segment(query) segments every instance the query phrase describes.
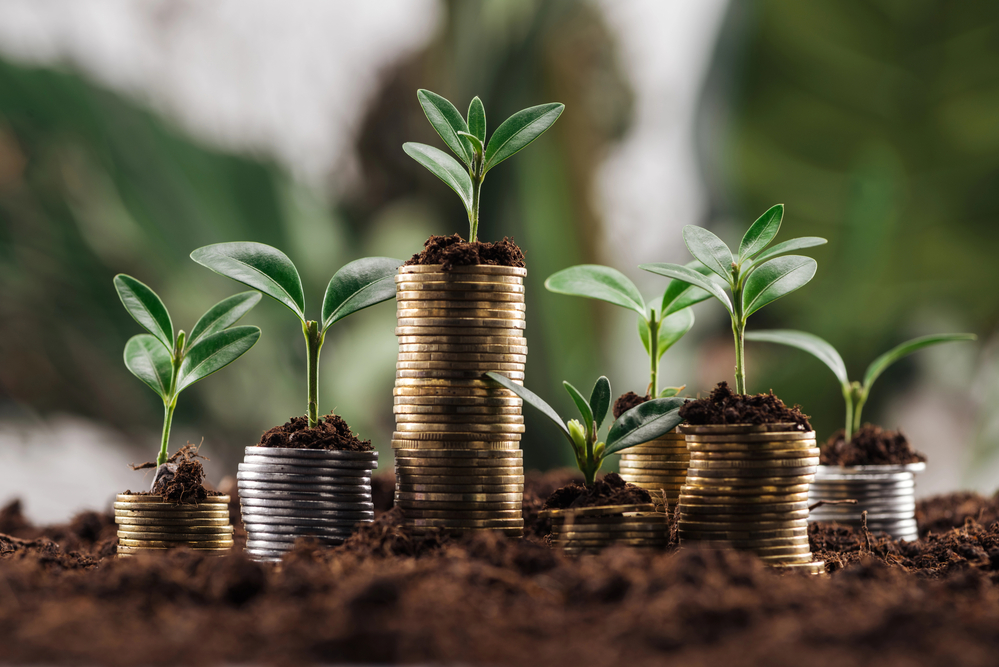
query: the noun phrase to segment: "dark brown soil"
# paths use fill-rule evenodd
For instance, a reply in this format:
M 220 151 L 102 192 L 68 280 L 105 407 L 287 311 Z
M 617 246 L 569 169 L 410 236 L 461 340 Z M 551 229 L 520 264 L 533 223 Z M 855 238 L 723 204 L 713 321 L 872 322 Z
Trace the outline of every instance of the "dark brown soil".
M 432 235 L 425 243 L 424 250 L 412 256 L 404 265 L 442 265 L 442 270 L 447 271 L 456 266 L 485 265 L 495 265 L 522 268 L 526 267 L 525 259 L 522 249 L 510 238 L 505 236 L 502 241 L 495 243 L 477 241 L 473 243 L 467 242 L 457 234 L 450 236 L 440 236 Z
M 649 492 L 627 482 L 616 473 L 609 473 L 602 479 L 596 480 L 593 485 L 588 487 L 578 482 L 574 482 L 560 488 L 553 492 L 544 503 L 543 509 L 560 509 L 618 505 L 647 504 L 653 502 Z
M 944 533 L 954 527 L 961 527 L 969 520 L 984 525 L 991 525 L 999 520 L 999 493 L 990 498 L 971 492 L 960 492 L 958 493 L 936 496 L 917 501 L 916 517 L 921 536 L 925 536 L 932 533 Z
M 166 463 L 159 468 L 152 462 L 132 466 L 133 470 L 152 468 L 157 469 L 157 476 L 152 489 L 147 492 L 134 492 L 130 490 L 124 493 L 131 495 L 144 495 L 159 496 L 168 501 L 176 503 L 196 503 L 217 494 L 205 486 L 205 475 L 203 466 L 199 459 L 210 460 L 199 453 L 199 446 L 189 443 L 168 458 Z
M 612 409 L 614 418 L 617 419 L 623 414 L 629 410 L 652 399 L 649 395 L 641 396 L 633 392 L 629 391 L 618 398 L 615 402 Z
M 794 423 L 798 430 L 811 431 L 812 427 L 808 421 L 809 417 L 802 413 L 799 406 L 789 408 L 773 393 L 750 395 L 735 394 L 725 382 L 720 382 L 709 397 L 690 401 L 681 406 L 679 414 L 688 423 L 694 425 L 751 424 Z
M 926 461 L 926 456 L 912 449 L 906 437 L 899 431 L 891 431 L 866 423 L 854 434 L 849 443 L 845 442 L 843 428 L 834 433 L 821 449 L 821 464 L 840 466 L 877 465 L 900 465 Z
M 308 420 L 305 416 L 295 417 L 283 425 L 268 430 L 261 437 L 258 446 L 267 447 L 316 449 L 346 451 L 374 451 L 370 440 L 361 441 L 353 433 L 345 421 L 338 415 L 331 413 L 329 416 L 318 418 L 317 427 L 308 428 Z

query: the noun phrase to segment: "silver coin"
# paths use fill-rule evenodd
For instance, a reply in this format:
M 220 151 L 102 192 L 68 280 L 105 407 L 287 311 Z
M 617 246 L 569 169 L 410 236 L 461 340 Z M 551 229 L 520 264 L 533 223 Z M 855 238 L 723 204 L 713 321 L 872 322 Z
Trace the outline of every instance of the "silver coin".
M 287 508 L 277 508 L 268 506 L 260 507 L 254 506 L 245 508 L 242 513 L 246 515 L 263 516 L 309 518 L 316 518 L 339 517 L 345 519 L 356 519 L 373 518 L 373 510 L 332 510 Z
M 299 448 L 286 448 L 249 446 L 244 448 L 245 455 L 270 456 L 280 458 L 334 459 L 353 460 L 378 460 L 378 451 L 354 451 Z
M 238 464 L 238 470 L 249 472 L 283 473 L 302 474 L 317 474 L 332 475 L 337 474 L 341 471 L 370 471 L 377 467 L 376 462 L 364 461 L 339 461 L 334 465 L 330 462 L 304 462 L 288 464 L 265 461 L 261 463 L 253 462 L 243 462 Z
M 256 481 L 243 479 L 238 480 L 238 487 L 241 494 L 248 491 L 271 492 L 289 491 L 293 492 L 338 493 L 353 494 L 370 492 L 371 486 L 370 478 L 352 477 L 333 483 L 309 484 L 302 484 L 291 482 Z
M 249 531 L 251 527 L 265 526 L 272 527 L 277 526 L 321 529 L 326 528 L 337 528 L 352 527 L 359 524 L 373 522 L 373 517 L 359 520 L 351 518 L 333 519 L 263 516 L 251 515 L 243 518 L 244 525 Z M 276 531 L 276 527 L 271 530 Z M 260 530 L 262 528 L 254 528 Z
M 341 502 L 325 500 L 284 500 L 241 498 L 241 508 L 267 508 L 330 512 L 337 511 L 374 511 L 374 506 L 372 502 Z
M 372 502 L 372 496 L 369 488 L 363 491 L 359 489 L 355 492 L 306 492 L 282 490 L 239 489 L 239 497 L 241 501 L 246 499 L 273 500 L 312 500 L 316 501 L 323 500 L 337 502 Z
M 253 558 L 261 558 L 276 561 L 280 561 L 282 556 L 286 553 L 287 549 L 268 549 L 248 548 L 244 551 Z
M 312 536 L 340 536 L 353 534 L 357 524 L 337 526 L 308 526 L 280 524 L 244 523 L 244 527 L 249 535 L 270 534 L 285 535 L 293 539 Z
M 311 474 L 307 475 L 247 472 L 237 471 L 237 481 L 244 481 L 269 482 L 276 483 L 325 484 L 345 484 L 363 482 L 370 486 L 371 472 L 358 470 L 352 471 L 341 470 L 336 472 L 336 476 L 332 476 Z
M 247 540 L 246 549 L 261 550 L 265 550 L 270 549 L 274 550 L 283 549 L 289 549 L 293 546 L 294 542 L 280 542 L 260 540 Z M 343 538 L 325 538 L 321 541 L 328 545 L 337 545 L 341 544 L 346 540 Z

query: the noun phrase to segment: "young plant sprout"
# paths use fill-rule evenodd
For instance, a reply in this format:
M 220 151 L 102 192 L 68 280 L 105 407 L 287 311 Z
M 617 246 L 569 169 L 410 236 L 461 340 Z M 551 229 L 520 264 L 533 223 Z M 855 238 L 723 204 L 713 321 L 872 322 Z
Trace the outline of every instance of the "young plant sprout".
M 577 265 L 554 273 L 545 282 L 545 287 L 552 292 L 601 300 L 638 312 L 638 332 L 650 359 L 650 380 L 646 394 L 654 398 L 675 396 L 684 387 L 666 387 L 659 393 L 659 366 L 662 355 L 692 328 L 695 318 L 689 307 L 710 297 L 708 292 L 684 282 L 671 281 L 663 295 L 659 312 L 654 307 L 648 308 L 634 283 L 618 270 L 601 265 Z
M 403 260 L 381 257 L 363 258 L 347 264 L 337 271 L 328 284 L 323 303 L 321 322 L 306 319 L 304 291 L 298 271 L 289 258 L 280 250 L 264 244 L 249 242 L 211 244 L 190 253 L 193 260 L 220 274 L 259 290 L 289 308 L 300 319 L 305 340 L 308 360 L 307 373 L 308 395 L 307 417 L 309 428 L 318 424 L 318 369 L 320 352 L 327 329 L 334 323 L 357 311 L 395 297 L 394 277 Z
M 527 146 L 553 125 L 564 109 L 564 104 L 553 103 L 541 105 L 522 110 L 512 115 L 497 128 L 487 142 L 486 117 L 483 104 L 477 96 L 472 99 L 465 119 L 448 99 L 422 88 L 416 95 L 429 121 L 448 147 L 460 158 L 464 166 L 445 152 L 424 144 L 409 142 L 403 144 L 403 150 L 444 182 L 459 195 L 467 212 L 470 226 L 468 241 L 473 243 L 477 241 L 480 193 L 483 180 L 491 169 Z
M 766 305 L 800 288 L 811 280 L 817 269 L 817 262 L 812 258 L 795 255 L 779 256 L 791 251 L 825 244 L 827 240 L 817 237 L 805 237 L 789 240 L 766 249 L 779 231 L 784 211 L 783 203 L 772 207 L 753 223 L 742 239 L 738 254 L 734 254 L 724 242 L 709 230 L 688 224 L 683 230 L 684 241 L 691 254 L 705 268 L 719 277 L 731 294 L 731 299 L 722 287 L 702 273 L 682 265 L 665 263 L 641 265 L 639 268 L 701 288 L 721 302 L 730 315 L 734 337 L 736 362 L 735 370 L 736 394 L 746 394 L 746 379 L 744 355 L 745 328 L 749 316 Z
M 611 405 L 611 387 L 608 379 L 602 376 L 596 381 L 588 401 L 571 383 L 563 382 L 563 386 L 570 395 L 580 413 L 581 420 L 563 420 L 545 401 L 529 390 L 499 373 L 487 372 L 487 376 L 515 394 L 553 421 L 559 428 L 573 449 L 578 467 L 583 474 L 587 486 L 592 485 L 604 459 L 610 455 L 659 437 L 676 427 L 682 420 L 678 413 L 685 399 L 675 397 L 654 399 L 643 403 L 622 414 L 610 427 L 605 441 L 599 441 L 599 431 Z
M 179 394 L 183 389 L 228 365 L 250 349 L 260 337 L 260 329 L 253 326 L 231 327 L 260 301 L 261 295 L 257 292 L 246 292 L 227 298 L 210 308 L 196 323 L 189 337 L 182 329 L 175 334 L 171 318 L 163 302 L 151 288 L 134 278 L 124 274 L 118 274 L 114 279 L 114 285 L 127 311 L 149 333 L 136 335 L 129 339 L 124 349 L 124 360 L 127 368 L 161 397 L 164 405 L 164 420 L 160 450 L 155 464 L 162 466 L 168 459 L 168 445 L 173 416 Z
M 844 361 L 832 345 L 816 335 L 805 332 L 792 330 L 764 330 L 747 334 L 747 340 L 777 343 L 798 348 L 811 354 L 820 360 L 835 374 L 841 385 L 841 389 L 846 405 L 846 413 L 844 437 L 845 442 L 850 442 L 853 435 L 862 425 L 861 414 L 875 380 L 890 366 L 904 357 L 920 349 L 933 345 L 948 342 L 977 340 L 975 334 L 941 334 L 924 336 L 910 340 L 899 345 L 878 357 L 867 368 L 862 382 L 849 380 Z

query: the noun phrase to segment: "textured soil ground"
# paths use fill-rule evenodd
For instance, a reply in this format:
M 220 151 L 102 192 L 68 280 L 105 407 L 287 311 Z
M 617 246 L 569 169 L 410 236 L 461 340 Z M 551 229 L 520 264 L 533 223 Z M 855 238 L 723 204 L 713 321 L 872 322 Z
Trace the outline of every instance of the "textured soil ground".
M 254 564 L 237 549 L 229 557 L 209 558 L 180 550 L 158 558 L 115 559 L 115 528 L 110 515 L 85 512 L 66 525 L 40 528 L 27 524 L 14 504 L 0 512 L 0 664 L 27 663 L 109 665 L 295 664 L 353 662 L 516 665 L 749 665 L 822 667 L 828 665 L 996 665 L 999 644 L 999 500 L 963 493 L 920 502 L 921 540 L 909 544 L 826 524 L 811 527 L 812 548 L 830 562 L 832 573 L 822 577 L 775 573 L 750 555 L 684 548 L 647 556 L 623 547 L 580 560 L 568 559 L 540 544 L 545 525 L 535 517 L 545 497 L 571 480 L 570 475 L 529 473 L 525 503 L 530 536 L 517 542 L 489 533 L 453 540 L 413 537 L 399 527 L 395 510 L 387 511 L 342 547 L 327 549 L 304 543 L 278 567 Z M 391 478 L 379 477 L 375 496 L 390 499 Z

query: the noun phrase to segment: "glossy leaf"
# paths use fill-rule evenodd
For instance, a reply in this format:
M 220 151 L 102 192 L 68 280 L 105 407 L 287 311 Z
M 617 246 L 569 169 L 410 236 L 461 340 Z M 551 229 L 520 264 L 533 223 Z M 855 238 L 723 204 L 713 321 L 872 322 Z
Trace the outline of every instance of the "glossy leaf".
M 802 331 L 790 330 L 762 330 L 746 332 L 745 338 L 752 341 L 776 343 L 798 348 L 813 355 L 821 361 L 835 374 L 841 385 L 848 388 L 850 383 L 844 361 L 832 345 L 816 335 Z
M 643 298 L 634 283 L 623 274 L 615 269 L 606 266 L 589 264 L 570 267 L 551 275 L 545 282 L 545 287 L 552 292 L 601 300 L 636 311 L 643 319 L 648 316 Z
M 485 154 L 484 173 L 521 150 L 531 143 L 547 130 L 558 118 L 564 109 L 564 104 L 553 103 L 532 107 L 513 114 L 498 127 L 488 142 Z
M 470 155 L 477 157 L 484 155 L 484 145 L 479 139 L 479 138 L 472 134 L 467 132 L 459 132 L 458 134 L 461 139 L 466 142 Z
M 747 317 L 761 308 L 807 284 L 817 272 L 817 262 L 811 258 L 793 255 L 773 259 L 757 267 L 746 281 L 743 293 L 743 318 Z
M 450 101 L 439 95 L 430 91 L 422 89 L 418 91 L 418 99 L 430 123 L 451 150 L 469 165 L 471 161 L 471 156 L 462 139 L 458 136 L 457 132 L 468 132 L 469 128 L 459 112 Z
M 181 365 L 176 389 L 177 393 L 194 383 L 214 373 L 234 361 L 251 348 L 260 337 L 260 329 L 253 326 L 238 326 L 221 331 L 205 337 L 188 351 Z
M 865 373 L 863 384 L 865 393 L 869 391 L 872 384 L 888 367 L 904 357 L 920 349 L 933 345 L 947 342 L 968 341 L 976 340 L 977 336 L 973 334 L 937 334 L 916 338 L 901 344 L 876 358 L 868 367 Z
M 254 242 L 234 242 L 217 244 L 201 247 L 191 253 L 191 258 L 198 263 L 218 273 L 256 289 L 280 302 L 290 309 L 304 322 L 305 300 L 300 276 L 291 260 L 281 251 L 268 245 Z
M 781 224 L 784 212 L 784 204 L 777 204 L 769 209 L 753 223 L 744 236 L 740 244 L 739 253 L 739 261 L 741 262 L 763 251 L 777 235 Z
M 819 237 L 801 237 L 780 243 L 766 250 L 751 260 L 743 264 L 743 271 L 746 272 L 750 267 L 761 264 L 773 258 L 788 252 L 818 246 L 827 243 L 826 239 Z
M 704 290 L 682 281 L 672 280 L 667 286 L 663 296 L 660 311 L 660 317 L 666 317 L 683 309 L 710 298 L 711 294 Z M 712 271 L 696 260 L 684 265 L 712 280 L 719 280 Z M 723 285 L 719 285 L 719 289 L 725 289 Z
M 689 284 L 704 290 L 717 299 L 725 306 L 729 313 L 733 312 L 731 300 L 725 291 L 709 277 L 703 275 L 692 269 L 681 265 L 667 263 L 641 264 L 639 268 L 647 271 Z
M 580 413 L 581 420 L 589 437 L 593 435 L 593 428 L 594 416 L 588 401 L 574 386 L 563 380 L 563 385 L 575 404 Z
M 168 351 L 172 352 L 174 344 L 172 321 L 165 305 L 155 292 L 145 284 L 132 277 L 125 274 L 118 274 L 114 279 L 114 284 L 121 300 L 126 309 L 139 324 L 153 335 Z
M 686 309 L 669 316 L 660 322 L 657 351 L 659 358 L 691 329 L 695 320 L 693 311 Z M 649 325 L 644 319 L 639 318 L 638 326 L 639 334 L 647 353 L 651 353 L 649 335 Z
M 611 427 L 606 441 L 605 456 L 644 443 L 661 436 L 670 431 L 683 421 L 679 414 L 679 408 L 685 403 L 685 399 L 673 397 L 674 398 L 659 398 L 644 402 L 624 413 Z
M 605 376 L 601 376 L 596 382 L 591 392 L 589 403 L 597 430 L 601 427 L 610 407 L 611 395 L 611 386 L 609 380 Z
M 356 260 L 347 264 L 337 271 L 328 285 L 325 295 L 322 310 L 323 332 L 332 324 L 360 310 L 395 297 L 396 291 L 394 277 L 404 261 L 385 257 L 370 257 Z
M 467 124 L 469 133 L 475 135 L 483 146 L 486 144 L 486 133 L 487 127 L 484 106 L 480 98 L 477 96 L 471 100 L 467 114 Z
M 165 402 L 169 400 L 171 393 L 171 384 L 173 367 L 171 355 L 156 336 L 148 334 L 139 334 L 129 339 L 126 344 L 124 352 L 124 361 L 127 368 L 161 397 Z
M 499 373 L 493 372 L 487 372 L 485 375 L 502 386 L 515 394 L 523 400 L 546 416 L 559 427 L 563 434 L 568 438 L 570 443 L 575 447 L 568 429 L 561 417 L 542 399 L 526 388 L 515 383 L 505 376 Z
M 709 230 L 692 225 L 686 225 L 683 230 L 683 239 L 690 253 L 700 262 L 725 281 L 730 284 L 732 280 L 732 271 L 733 257 L 731 251 L 723 241 Z
M 471 215 L 472 209 L 472 183 L 469 174 L 453 157 L 436 148 L 422 144 L 407 141 L 403 146 L 405 152 L 443 181 L 460 196 L 467 212 Z
M 258 303 L 262 297 L 260 293 L 255 291 L 248 291 L 230 297 L 221 301 L 208 310 L 197 322 L 188 338 L 187 347 L 193 347 L 201 338 L 221 331 L 234 324 Z

